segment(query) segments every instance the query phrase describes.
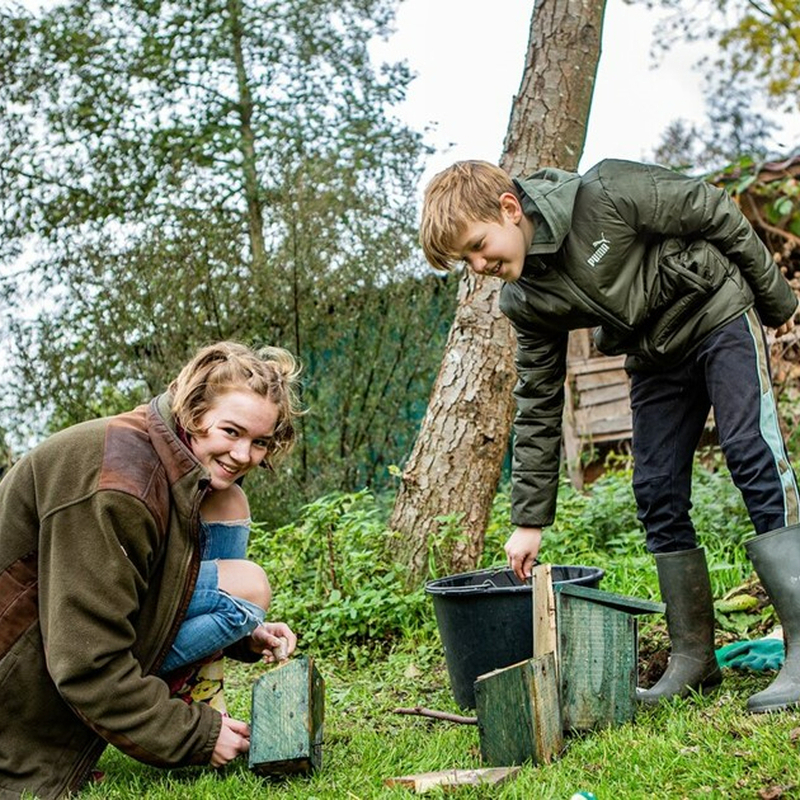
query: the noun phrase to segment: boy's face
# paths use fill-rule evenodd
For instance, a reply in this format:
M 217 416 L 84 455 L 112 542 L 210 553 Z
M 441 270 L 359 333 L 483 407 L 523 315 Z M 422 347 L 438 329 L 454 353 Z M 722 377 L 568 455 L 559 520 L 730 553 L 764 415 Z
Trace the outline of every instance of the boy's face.
M 525 258 L 532 239 L 533 226 L 524 215 L 516 195 L 505 193 L 500 198 L 501 221 L 477 221 L 469 222 L 456 242 L 456 253 L 475 274 L 497 277 L 508 282 L 515 282 L 521 276 Z

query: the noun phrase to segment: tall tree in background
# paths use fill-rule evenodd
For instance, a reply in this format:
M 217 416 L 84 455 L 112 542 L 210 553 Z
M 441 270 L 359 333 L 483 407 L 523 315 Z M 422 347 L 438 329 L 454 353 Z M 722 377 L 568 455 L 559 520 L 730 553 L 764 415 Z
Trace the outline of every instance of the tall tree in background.
M 401 535 L 413 581 L 423 576 L 427 562 L 429 542 L 439 529 L 443 517 L 457 518 L 464 535 L 451 544 L 447 567 L 456 570 L 472 568 L 482 552 L 485 529 L 507 448 L 514 409 L 512 390 L 515 379 L 513 330 L 499 310 L 499 280 L 465 274 L 459 286 L 458 306 L 429 406 L 413 451 L 404 470 L 390 524 Z M 543 165 L 575 170 L 582 152 L 601 44 L 605 0 L 538 0 L 533 10 L 528 48 L 519 94 L 514 99 L 501 164 L 510 174 L 526 174 Z
M 707 173 L 738 160 L 744 153 L 756 160 L 765 161 L 770 155 L 770 139 L 778 126 L 753 109 L 751 91 L 742 89 L 734 80 L 725 84 L 719 86 L 717 91 L 707 94 L 706 104 L 708 120 L 705 124 L 690 123 L 680 118 L 672 121 L 663 134 L 660 143 L 653 152 L 654 161 L 680 170 L 700 174 Z
M 688 41 L 709 41 L 719 46 L 711 65 L 716 73 L 725 76 L 749 80 L 758 85 L 773 101 L 795 111 L 800 104 L 800 5 L 794 0 L 714 0 L 702 4 L 686 0 L 656 0 L 656 4 L 672 12 L 663 18 L 656 30 L 656 42 L 661 49 L 668 50 L 679 38 Z M 626 0 L 629 4 L 642 3 L 652 6 L 654 0 Z
M 295 351 L 306 365 L 305 435 L 289 472 L 308 498 L 319 491 L 371 483 L 404 451 L 418 411 L 415 400 L 430 384 L 454 301 L 453 282 L 420 273 L 415 230 L 415 193 L 424 147 L 420 136 L 397 121 L 391 107 L 403 99 L 411 75 L 403 64 L 375 68 L 369 57 L 370 41 L 389 32 L 395 0 L 187 0 L 178 4 L 157 0 L 69 0 L 34 14 L 12 4 L 0 4 L 0 262 L 8 266 L 25 253 L 25 267 L 2 281 L 13 345 L 13 368 L 2 402 L 18 425 L 20 409 L 31 410 L 51 429 L 124 408 L 160 390 L 198 344 L 227 337 L 280 345 Z M 277 496 L 286 499 L 282 474 L 270 482 Z
M 698 171 L 710 171 L 743 155 L 759 158 L 780 155 L 768 151 L 778 149 L 784 155 L 797 147 L 795 142 L 781 142 L 775 134 L 777 116 L 767 120 L 759 107 L 786 114 L 795 114 L 800 104 L 800 5 L 794 0 L 718 0 L 700 4 L 686 0 L 659 0 L 657 4 L 667 11 L 655 29 L 656 51 L 668 51 L 677 41 L 713 43 L 715 56 L 702 58 L 698 64 L 704 71 L 708 124 L 698 126 L 679 119 L 670 125 L 654 155 L 657 160 L 675 166 L 692 166 Z M 651 0 L 625 0 L 630 3 L 655 4 Z

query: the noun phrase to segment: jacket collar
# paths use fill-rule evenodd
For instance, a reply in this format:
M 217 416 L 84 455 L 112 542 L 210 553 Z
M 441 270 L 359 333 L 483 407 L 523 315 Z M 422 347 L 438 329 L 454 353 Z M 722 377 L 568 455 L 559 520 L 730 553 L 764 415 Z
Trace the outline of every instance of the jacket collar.
M 209 480 L 207 472 L 197 460 L 192 452 L 181 440 L 178 434 L 176 422 L 171 411 L 172 397 L 168 392 L 154 398 L 147 407 L 147 424 L 153 446 L 165 468 L 170 486 L 180 482 L 190 473 L 196 470 L 201 478 L 200 484 Z
M 534 236 L 528 251 L 529 256 L 551 254 L 559 249 L 570 230 L 575 199 L 582 180 L 578 174 L 554 168 L 545 168 L 524 179 L 515 179 L 514 182 L 520 194 L 523 211 L 534 223 Z

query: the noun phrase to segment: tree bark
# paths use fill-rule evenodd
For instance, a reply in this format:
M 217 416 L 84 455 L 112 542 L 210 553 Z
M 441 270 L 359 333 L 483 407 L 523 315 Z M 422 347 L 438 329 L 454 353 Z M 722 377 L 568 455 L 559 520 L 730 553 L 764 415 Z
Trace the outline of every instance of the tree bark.
M 507 450 L 514 409 L 512 390 L 515 379 L 513 330 L 499 309 L 500 282 L 496 279 L 465 274 L 461 280 L 456 313 L 425 418 L 402 477 L 389 526 L 402 534 L 404 554 L 412 583 L 424 578 L 433 544 L 444 561 L 438 565 L 454 572 L 473 569 L 483 551 L 485 530 Z M 541 165 L 576 170 L 583 147 L 600 49 L 605 0 L 538 0 L 534 8 L 520 92 L 514 99 L 500 165 L 512 175 L 528 174 Z M 456 522 L 461 535 L 442 542 L 443 523 Z

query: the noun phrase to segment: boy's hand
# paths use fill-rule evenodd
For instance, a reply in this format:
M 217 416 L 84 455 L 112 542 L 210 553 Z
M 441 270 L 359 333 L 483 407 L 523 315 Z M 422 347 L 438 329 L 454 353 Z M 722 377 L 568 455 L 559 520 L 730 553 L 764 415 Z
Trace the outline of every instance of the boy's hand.
M 267 663 L 286 660 L 295 650 L 297 642 L 297 637 L 285 623 L 271 623 L 265 622 L 257 627 L 251 635 L 251 649 L 262 654 L 263 660 Z
M 506 543 L 504 548 L 508 558 L 508 564 L 519 579 L 523 581 L 530 577 L 532 568 L 535 563 L 540 547 L 542 532 L 542 528 L 535 528 L 517 527 Z
M 796 308 L 794 313 L 780 326 L 774 329 L 774 337 L 777 339 L 793 330 L 795 326 L 795 317 L 798 309 Z
M 778 339 L 793 330 L 795 326 L 795 321 L 793 316 L 789 319 L 780 326 L 774 330 L 774 335 L 776 339 Z

